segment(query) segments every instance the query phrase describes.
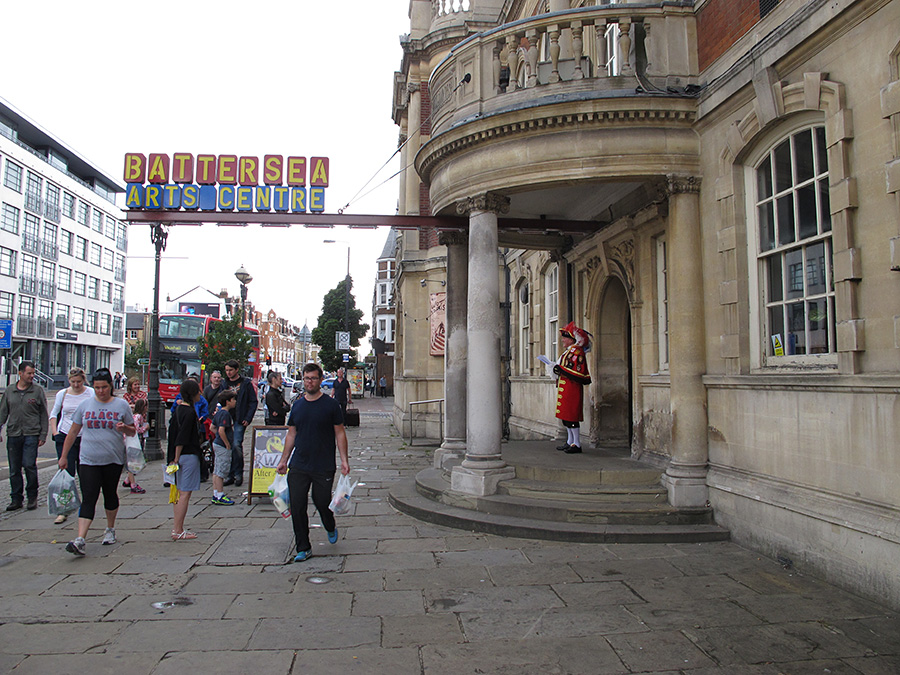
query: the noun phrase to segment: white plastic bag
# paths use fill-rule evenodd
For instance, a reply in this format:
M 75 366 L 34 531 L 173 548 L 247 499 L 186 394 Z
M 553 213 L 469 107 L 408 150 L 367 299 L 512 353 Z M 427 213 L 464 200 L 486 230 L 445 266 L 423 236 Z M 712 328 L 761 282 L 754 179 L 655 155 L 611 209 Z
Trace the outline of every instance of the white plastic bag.
M 75 479 L 67 471 L 59 470 L 48 485 L 48 515 L 66 515 L 79 509 L 81 504 Z
M 141 447 L 139 438 L 136 436 L 125 436 L 126 455 L 127 463 L 127 470 L 133 474 L 138 474 L 146 465 L 146 460 L 143 451 Z
M 350 512 L 351 504 L 351 495 L 356 486 L 358 481 L 351 482 L 349 475 L 340 474 L 329 508 L 335 515 L 345 515 Z
M 276 473 L 275 479 L 268 489 L 268 493 L 275 507 L 283 518 L 288 518 L 290 515 L 290 499 L 288 485 L 286 475 Z

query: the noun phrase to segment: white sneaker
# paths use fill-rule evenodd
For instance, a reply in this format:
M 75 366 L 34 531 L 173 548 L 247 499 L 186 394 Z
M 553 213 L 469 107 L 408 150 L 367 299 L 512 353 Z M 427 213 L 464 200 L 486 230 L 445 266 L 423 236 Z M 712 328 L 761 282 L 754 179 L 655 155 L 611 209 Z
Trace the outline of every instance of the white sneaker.
M 102 541 L 102 545 L 108 545 L 115 544 L 117 541 L 115 531 L 115 529 L 107 527 Z
M 65 548 L 66 551 L 76 555 L 81 556 L 85 555 L 85 540 L 81 537 L 77 537 L 74 541 L 68 542 Z

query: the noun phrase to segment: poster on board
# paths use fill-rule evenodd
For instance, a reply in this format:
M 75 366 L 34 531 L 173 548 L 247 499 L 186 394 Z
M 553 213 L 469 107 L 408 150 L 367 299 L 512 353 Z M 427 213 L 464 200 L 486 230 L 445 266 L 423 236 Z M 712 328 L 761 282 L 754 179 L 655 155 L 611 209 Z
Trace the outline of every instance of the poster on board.
M 251 505 L 253 496 L 268 497 L 268 487 L 273 481 L 276 474 L 276 468 L 281 458 L 288 429 L 286 426 L 254 426 L 250 463 L 251 469 L 247 502 Z
M 364 394 L 364 369 L 346 369 L 346 376 L 351 388 L 351 397 L 361 398 Z

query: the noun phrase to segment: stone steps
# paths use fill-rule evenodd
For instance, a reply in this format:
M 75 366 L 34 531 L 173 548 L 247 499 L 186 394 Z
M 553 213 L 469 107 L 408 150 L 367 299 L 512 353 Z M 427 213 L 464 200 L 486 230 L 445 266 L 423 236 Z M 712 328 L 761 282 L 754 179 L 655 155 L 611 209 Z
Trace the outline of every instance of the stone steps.
M 555 451 L 549 442 L 510 442 L 503 445 L 503 460 L 516 471 L 516 478 L 499 482 L 497 494 L 485 496 L 465 494 L 451 490 L 449 471 L 432 468 L 421 471 L 412 484 L 391 491 L 391 503 L 400 510 L 427 521 L 497 534 L 578 541 L 689 542 L 728 539 L 728 532 L 713 523 L 712 511 L 709 507 L 681 508 L 668 505 L 667 492 L 660 483 L 661 469 L 630 458 L 626 449 L 590 449 L 581 454 L 569 455 Z

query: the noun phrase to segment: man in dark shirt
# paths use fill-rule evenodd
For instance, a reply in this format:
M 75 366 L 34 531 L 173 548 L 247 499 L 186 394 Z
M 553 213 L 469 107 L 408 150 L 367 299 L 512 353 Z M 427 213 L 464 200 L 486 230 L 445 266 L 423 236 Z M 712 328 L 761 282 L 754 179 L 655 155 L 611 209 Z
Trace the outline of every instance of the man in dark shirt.
M 348 443 L 339 406 L 335 400 L 325 395 L 320 388 L 323 372 L 317 364 L 309 363 L 303 369 L 304 395 L 294 403 L 287 421 L 288 429 L 282 456 L 276 470 L 280 474 L 286 474 L 290 457 L 290 471 L 287 478 L 291 502 L 290 507 L 297 552 L 293 562 L 302 562 L 311 555 L 307 509 L 310 487 L 314 503 L 319 513 L 330 543 L 337 543 L 338 535 L 334 515 L 329 508 L 336 466 L 335 447 L 340 454 L 342 475 L 349 475 Z
M 345 377 L 345 370 L 341 367 L 337 373 L 337 377 L 333 386 L 333 396 L 340 406 L 343 419 L 346 418 L 346 412 L 348 405 L 351 401 L 350 383 Z
M 286 402 L 284 394 L 282 390 L 282 375 L 273 371 L 267 376 L 268 386 L 265 398 L 266 408 L 267 412 L 265 422 L 266 426 L 284 426 L 286 421 L 286 415 L 290 410 L 290 405 Z
M 240 364 L 235 360 L 228 360 L 225 365 L 225 379 L 222 385 L 223 390 L 229 390 L 234 391 L 237 397 L 237 404 L 233 412 L 234 422 L 231 475 L 223 484 L 241 486 L 243 479 L 244 460 L 243 453 L 243 439 L 246 428 L 251 424 L 258 406 L 258 401 L 256 391 L 252 381 L 240 375 Z
M 217 404 L 217 397 L 222 391 L 222 375 L 220 371 L 216 370 L 209 375 L 209 384 L 203 389 L 203 396 L 207 403 L 209 408 L 210 416 L 214 415 Z

